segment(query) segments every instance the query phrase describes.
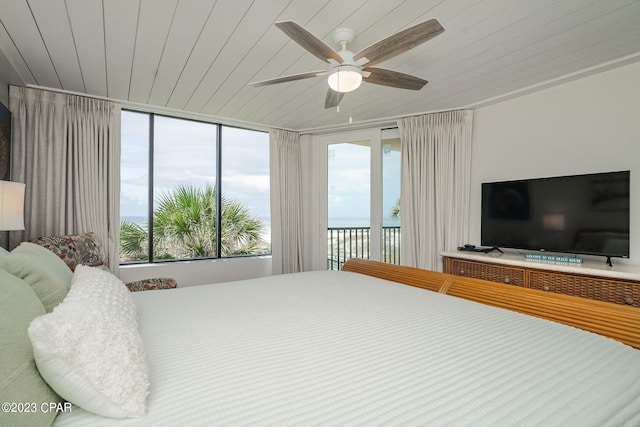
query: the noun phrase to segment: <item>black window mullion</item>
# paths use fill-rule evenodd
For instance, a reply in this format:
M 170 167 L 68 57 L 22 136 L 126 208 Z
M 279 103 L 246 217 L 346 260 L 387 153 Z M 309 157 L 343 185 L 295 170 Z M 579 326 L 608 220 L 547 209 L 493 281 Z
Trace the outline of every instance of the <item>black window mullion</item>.
M 222 223 L 222 183 L 221 185 L 222 177 L 221 161 L 222 153 L 222 125 L 216 125 L 216 258 L 221 258 L 222 242 L 221 243 L 222 229 L 221 231 Z
M 149 166 L 148 200 L 148 262 L 154 262 L 153 256 L 154 238 L 153 226 L 154 210 L 154 135 L 154 114 L 149 114 L 149 156 L 148 160 Z
M 147 239 L 148 243 L 147 254 L 147 262 L 152 263 L 168 261 L 173 261 L 190 260 L 185 258 L 177 259 L 155 260 L 154 251 L 155 229 L 154 231 L 155 193 L 155 118 L 157 114 L 150 112 L 140 112 L 147 115 L 148 121 L 148 149 L 147 164 L 148 168 L 147 195 L 148 200 L 147 217 Z M 213 258 L 222 258 L 236 255 L 222 254 L 223 246 L 222 238 L 223 218 L 222 216 L 224 208 L 222 198 L 223 187 L 222 182 L 222 157 L 223 131 L 221 123 L 208 123 L 217 127 L 213 132 L 216 138 L 214 150 L 216 155 L 215 164 L 216 169 L 215 174 L 215 195 L 216 215 L 215 219 L 216 237 L 215 248 L 216 252 Z M 135 261 L 121 261 L 121 265 L 137 262 Z M 159 117 L 165 117 L 161 113 Z

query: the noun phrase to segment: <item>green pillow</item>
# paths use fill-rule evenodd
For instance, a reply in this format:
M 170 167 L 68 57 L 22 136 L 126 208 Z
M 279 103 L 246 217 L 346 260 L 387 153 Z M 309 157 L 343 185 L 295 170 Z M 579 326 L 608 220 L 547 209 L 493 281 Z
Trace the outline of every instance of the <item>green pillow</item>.
M 23 242 L 7 255 L 0 257 L 0 268 L 28 283 L 42 302 L 47 312 L 51 312 L 65 297 L 69 289 L 73 274 L 63 261 L 56 255 L 47 249 L 33 243 Z
M 55 418 L 56 411 L 48 411 L 48 404 L 62 402 L 61 398 L 50 388 L 40 375 L 34 361 L 32 346 L 27 331 L 29 324 L 35 317 L 45 314 L 45 310 L 41 302 L 28 284 L 3 270 L 0 270 L 0 392 L 3 402 L 16 403 L 35 403 L 28 408 L 36 411 L 26 413 L 12 412 L 0 412 L 0 424 L 8 426 L 50 426 Z M 47 404 L 45 411 L 41 410 L 41 404 Z

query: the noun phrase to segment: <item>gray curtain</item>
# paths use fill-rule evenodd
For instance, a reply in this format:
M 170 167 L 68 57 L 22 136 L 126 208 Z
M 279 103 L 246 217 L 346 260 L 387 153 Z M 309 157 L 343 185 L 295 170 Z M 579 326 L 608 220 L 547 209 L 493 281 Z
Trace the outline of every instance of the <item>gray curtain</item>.
M 402 224 L 401 251 L 404 265 L 443 272 L 442 251 L 451 251 L 468 240 L 468 225 L 470 186 L 471 146 L 473 112 L 464 110 L 430 114 L 398 120 L 401 143 L 401 199 L 400 212 Z
M 298 133 L 282 130 L 270 130 L 270 181 L 272 252 L 272 274 L 290 273 L 302 271 L 303 232 L 302 203 L 302 175 L 300 146 Z
M 21 242 L 35 237 L 94 232 L 104 247 L 108 267 L 117 274 L 119 259 L 119 204 L 120 182 L 120 105 L 107 101 L 29 88 L 10 86 L 10 109 L 12 113 L 12 180 L 26 184 L 25 199 L 25 231 L 10 233 L 10 249 L 16 246 Z

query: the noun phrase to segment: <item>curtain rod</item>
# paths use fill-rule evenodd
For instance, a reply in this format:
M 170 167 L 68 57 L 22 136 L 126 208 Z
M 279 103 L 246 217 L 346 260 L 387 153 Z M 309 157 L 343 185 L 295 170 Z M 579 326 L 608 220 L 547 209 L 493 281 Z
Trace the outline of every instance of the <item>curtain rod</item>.
M 175 117 L 198 120 L 211 123 L 240 127 L 247 129 L 263 131 L 268 132 L 272 127 L 261 124 L 239 120 L 237 120 L 182 110 L 128 101 L 102 96 L 55 88 L 41 86 L 30 84 L 25 87 L 77 96 L 80 96 L 107 101 L 120 104 L 124 108 L 138 111 L 169 115 Z M 284 129 L 288 130 L 295 131 L 290 129 Z
M 378 126 L 386 128 L 393 128 L 397 127 L 396 120 L 408 117 L 418 116 L 428 114 L 460 110 L 459 108 L 438 110 L 402 116 L 402 115 L 363 121 L 341 125 L 330 125 L 322 127 L 302 129 L 298 130 L 273 126 L 268 126 L 251 122 L 230 119 L 165 107 L 156 106 L 128 101 L 102 96 L 61 89 L 29 84 L 25 87 L 36 89 L 102 100 L 117 103 L 124 108 L 142 112 L 149 112 L 170 115 L 174 117 L 189 119 L 194 119 L 216 124 L 226 125 L 267 132 L 271 129 L 280 129 L 298 133 L 301 135 L 308 134 L 320 134 L 345 131 L 346 130 L 358 130 Z
M 346 123 L 342 125 L 329 125 L 321 127 L 309 128 L 298 130 L 299 134 L 320 134 L 350 130 L 358 130 L 366 128 L 376 127 L 393 128 L 397 127 L 397 120 L 410 117 L 414 117 L 429 114 L 433 114 L 446 112 L 463 110 L 468 108 L 452 108 L 450 109 L 443 109 L 405 115 L 400 115 L 351 123 Z

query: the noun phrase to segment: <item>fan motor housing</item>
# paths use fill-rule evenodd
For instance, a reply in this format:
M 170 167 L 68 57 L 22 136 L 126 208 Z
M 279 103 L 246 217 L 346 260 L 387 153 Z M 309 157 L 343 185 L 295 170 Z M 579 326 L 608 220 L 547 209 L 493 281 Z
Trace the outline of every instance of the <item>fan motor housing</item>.
M 333 33 L 333 40 L 342 46 L 342 43 L 345 42 L 346 44 L 350 43 L 354 40 L 356 36 L 356 32 L 352 29 L 342 27 L 344 28 L 337 28 Z

